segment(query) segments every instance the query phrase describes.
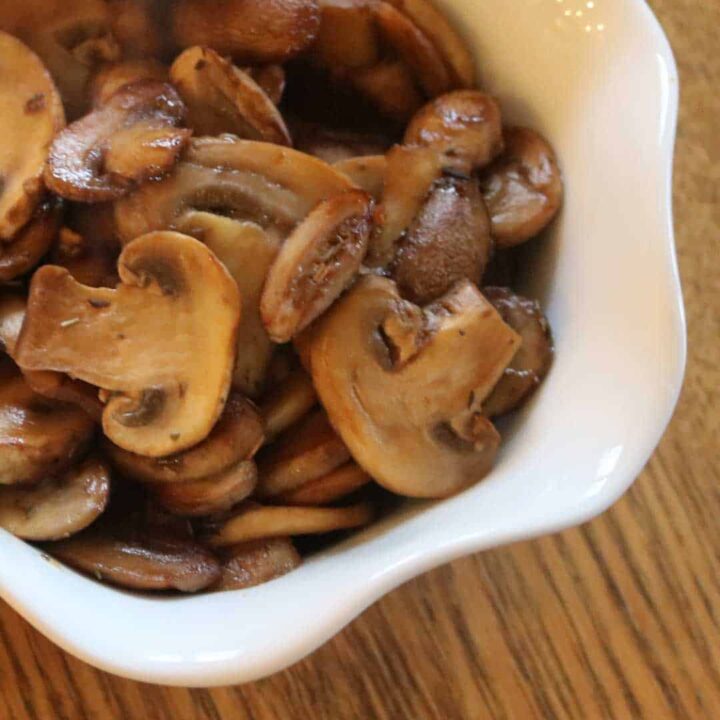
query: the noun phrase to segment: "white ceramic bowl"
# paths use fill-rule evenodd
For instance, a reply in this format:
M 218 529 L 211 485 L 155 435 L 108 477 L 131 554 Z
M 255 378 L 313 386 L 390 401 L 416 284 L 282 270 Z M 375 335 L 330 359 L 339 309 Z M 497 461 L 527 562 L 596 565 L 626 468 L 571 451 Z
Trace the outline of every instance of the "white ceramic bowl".
M 669 421 L 681 386 L 685 357 L 685 326 L 674 252 L 671 207 L 671 175 L 678 92 L 676 65 L 664 34 L 643 0 L 442 0 L 443 5 L 475 47 L 483 85 L 498 95 L 510 120 L 538 127 L 557 147 L 568 189 L 564 212 L 548 238 L 532 248 L 533 270 L 525 289 L 543 299 L 554 329 L 558 353 L 552 373 L 531 405 L 508 428 L 500 462 L 489 478 L 456 498 L 434 504 L 409 504 L 394 517 L 309 560 L 301 569 L 267 585 L 245 591 L 170 600 L 131 595 L 105 587 L 43 558 L 39 552 L 5 533 L 0 533 L 0 590 L 2 597 L 42 632 L 70 652 L 107 671 L 149 682 L 195 686 L 220 685 L 252 680 L 284 668 L 318 647 L 380 596 L 412 577 L 461 555 L 577 525 L 602 512 L 624 493 L 647 461 Z

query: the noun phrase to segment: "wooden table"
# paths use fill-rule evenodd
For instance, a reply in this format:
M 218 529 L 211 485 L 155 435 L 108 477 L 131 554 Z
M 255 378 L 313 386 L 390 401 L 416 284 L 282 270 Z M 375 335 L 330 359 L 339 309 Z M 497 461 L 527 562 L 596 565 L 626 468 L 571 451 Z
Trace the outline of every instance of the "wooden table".
M 697 720 L 720 718 L 720 258 L 720 57 L 717 35 L 720 24 L 720 0 L 653 0 L 652 4 L 666 27 L 679 59 L 683 95 L 675 187 L 679 251 L 690 327 L 690 359 L 685 389 L 676 417 L 659 450 L 629 494 L 609 513 L 580 529 L 467 558 L 427 574 L 386 597 L 313 656 L 288 671 L 252 685 L 211 691 L 158 688 L 119 679 L 95 670 L 57 649 L 2 603 L 0 607 L 0 719 L 56 719 L 207 720 L 252 718 L 260 720 L 437 719 L 595 720 L 600 718 Z

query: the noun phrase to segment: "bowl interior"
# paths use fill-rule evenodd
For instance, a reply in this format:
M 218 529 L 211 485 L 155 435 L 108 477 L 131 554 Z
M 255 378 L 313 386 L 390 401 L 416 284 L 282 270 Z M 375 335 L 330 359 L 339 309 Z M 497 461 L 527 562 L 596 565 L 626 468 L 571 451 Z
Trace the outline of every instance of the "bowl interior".
M 522 290 L 544 302 L 554 331 L 557 353 L 554 369 L 532 402 L 502 430 L 506 440 L 496 469 L 486 480 L 456 497 L 440 503 L 406 502 L 397 512 L 367 530 L 312 557 L 301 569 L 267 585 L 241 592 L 173 599 L 139 597 L 107 588 L 73 573 L 8 535 L 0 533 L 0 589 L 4 598 L 40 629 L 71 652 L 110 671 L 148 681 L 192 685 L 222 684 L 260 677 L 285 666 L 315 648 L 381 594 L 422 571 L 461 554 L 577 524 L 604 510 L 629 487 L 659 440 L 676 401 L 684 366 L 684 323 L 672 239 L 670 181 L 677 101 L 677 73 L 666 39 L 643 0 L 482 0 L 438 0 L 460 27 L 475 50 L 482 84 L 500 98 L 508 121 L 539 128 L 557 148 L 568 194 L 561 217 L 545 237 L 529 246 Z

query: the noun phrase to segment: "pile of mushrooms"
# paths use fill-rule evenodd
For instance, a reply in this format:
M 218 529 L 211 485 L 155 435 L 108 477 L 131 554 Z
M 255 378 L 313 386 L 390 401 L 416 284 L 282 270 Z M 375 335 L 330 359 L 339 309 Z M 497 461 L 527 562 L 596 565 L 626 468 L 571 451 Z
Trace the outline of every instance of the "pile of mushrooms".
M 498 101 L 475 87 L 474 62 L 458 31 L 428 0 L 178 0 L 168 5 L 156 0 L 7 0 L 0 13 L 0 526 L 93 578 L 136 590 L 193 592 L 245 588 L 277 578 L 301 564 L 302 536 L 331 536 L 369 524 L 392 493 L 411 498 L 446 498 L 478 482 L 492 470 L 502 438 L 493 421 L 524 406 L 550 369 L 553 351 L 549 325 L 538 303 L 511 290 L 516 267 L 528 257 L 515 249 L 539 235 L 559 212 L 563 191 L 561 175 L 550 143 L 532 129 L 505 125 Z

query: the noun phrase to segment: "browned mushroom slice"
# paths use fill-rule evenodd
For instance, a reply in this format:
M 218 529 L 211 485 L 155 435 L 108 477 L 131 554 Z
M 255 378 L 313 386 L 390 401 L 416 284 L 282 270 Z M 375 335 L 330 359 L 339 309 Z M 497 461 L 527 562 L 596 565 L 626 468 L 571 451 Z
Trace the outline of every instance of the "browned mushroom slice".
M 422 106 L 423 98 L 416 87 L 414 78 L 406 65 L 401 61 L 387 60 L 371 67 L 354 70 L 349 78 L 357 90 L 361 93 L 381 112 L 388 117 L 396 121 L 405 122 Z
M 96 578 L 123 587 L 138 590 L 178 590 L 184 592 L 195 592 L 209 587 L 219 579 L 220 569 L 217 558 L 199 544 L 150 529 L 142 531 L 100 527 L 93 527 L 70 539 L 45 546 L 47 552 L 72 567 Z
M 369 504 L 365 503 L 339 508 L 261 506 L 255 503 L 249 502 L 240 506 L 229 519 L 225 521 L 219 529 L 207 538 L 207 542 L 213 547 L 226 547 L 253 540 L 296 535 L 321 534 L 363 526 L 372 521 L 373 509 Z
M 265 423 L 265 436 L 267 444 L 271 442 L 282 433 L 308 414 L 311 409 L 317 404 L 317 396 L 309 376 L 303 370 L 296 370 L 283 380 L 264 397 L 260 406 L 260 411 Z
M 483 404 L 483 412 L 488 417 L 496 417 L 512 411 L 526 402 L 548 373 L 553 360 L 553 347 L 549 324 L 537 302 L 515 294 L 508 288 L 489 287 L 482 290 L 485 296 L 499 312 L 505 322 L 519 334 L 522 340 L 521 346 L 493 391 Z
M 477 90 L 459 90 L 440 96 L 423 107 L 413 118 L 406 130 L 404 143 L 434 148 L 446 155 L 446 164 L 451 164 L 466 172 L 486 166 L 503 151 L 502 121 L 500 107 L 493 98 Z
M 534 131 L 526 128 L 511 128 L 505 131 L 505 152 L 487 171 L 481 181 L 484 196 L 492 221 L 492 231 L 499 247 L 513 247 L 539 234 L 553 219 L 561 207 L 563 195 L 562 178 L 553 149 L 543 137 Z
M 371 228 L 372 198 L 362 190 L 352 190 L 321 202 L 295 230 L 283 245 L 269 272 L 261 299 L 260 310 L 263 321 L 271 339 L 278 343 L 287 342 L 322 314 L 355 279 L 365 255 Z
M 416 497 L 443 497 L 458 491 L 481 479 L 491 468 L 501 439 L 491 424 L 481 413 L 481 406 L 519 347 L 520 338 L 468 280 L 457 285 L 452 291 L 422 311 L 400 298 L 394 282 L 375 276 L 366 276 L 317 323 L 311 337 L 311 369 L 316 390 L 329 416 L 358 464 L 382 485 L 396 493 Z M 411 343 L 410 331 L 415 327 L 416 341 Z
M 317 0 L 231 0 L 177 0 L 172 9 L 172 28 L 175 41 L 182 47 L 197 45 L 212 47 L 218 52 L 232 56 L 236 61 L 251 64 L 283 62 L 305 50 L 315 38 L 319 29 L 320 15 Z
M 312 480 L 297 488 L 275 498 L 276 502 L 287 505 L 310 506 L 320 506 L 330 504 L 358 490 L 371 482 L 372 478 L 354 462 L 350 462 L 322 477 Z
M 51 146 L 45 173 L 45 181 L 49 189 L 63 197 L 80 202 L 103 202 L 121 197 L 132 189 L 132 183 L 123 177 L 107 172 L 104 166 L 105 154 L 108 143 L 116 133 L 124 132 L 140 123 L 143 127 L 168 128 L 177 126 L 183 118 L 184 106 L 172 86 L 152 80 L 145 80 L 122 87 L 104 105 L 72 124 L 57 136 Z
M 171 513 L 185 517 L 203 517 L 228 510 L 249 496 L 255 488 L 257 477 L 256 464 L 251 460 L 245 460 L 215 476 L 193 481 L 155 484 L 150 486 L 155 500 L 163 507 Z
M 120 49 L 110 29 L 110 15 L 107 4 L 102 0 L 26 0 L 0 3 L 0 28 L 19 38 L 36 52 L 50 72 L 59 89 L 68 117 L 73 120 L 85 111 L 87 83 L 95 68 L 103 63 L 117 61 L 120 56 Z
M 116 204 L 116 218 L 119 238 L 124 243 L 149 231 L 177 227 L 180 220 L 188 211 L 195 209 L 255 223 L 280 241 L 321 201 L 354 187 L 346 177 L 324 162 L 289 148 L 272 144 L 223 137 L 192 139 L 182 161 L 171 176 L 160 182 L 146 184 Z
M 144 59 L 149 58 L 160 57 L 165 54 L 167 42 L 162 31 L 162 21 L 163 3 L 152 0 L 107 0 L 110 11 L 112 32 L 122 50 L 123 57 Z
M 375 219 L 376 227 L 370 242 L 367 261 L 370 266 L 381 267 L 389 265 L 395 255 L 396 243 L 420 212 L 435 181 L 442 175 L 444 156 L 431 148 L 396 146 L 387 154 L 382 201 L 375 210 Z
M 80 532 L 96 520 L 106 507 L 110 493 L 110 475 L 107 466 L 97 456 L 91 456 L 82 463 L 57 477 L 48 479 L 33 487 L 0 487 L 0 527 L 23 539 L 35 541 L 59 540 Z
M 422 30 L 407 16 L 387 2 L 379 2 L 372 5 L 373 14 L 383 40 L 412 71 L 418 83 L 429 97 L 434 97 L 450 90 L 453 85 L 448 69 L 438 51 Z
M 269 269 L 277 254 L 277 244 L 257 225 L 203 212 L 190 212 L 177 224 L 180 230 L 204 242 L 225 266 L 237 284 L 242 300 L 242 315 L 237 337 L 238 350 L 233 376 L 233 388 L 251 397 L 257 397 L 263 389 L 268 364 L 273 354 L 273 346 L 261 320 L 259 307 L 262 290 Z
M 0 362 L 0 485 L 6 485 L 36 482 L 46 477 L 60 473 L 81 456 L 91 442 L 95 427 L 93 421 L 80 408 L 51 401 L 33 392 L 12 362 L 6 359 Z
M 25 316 L 27 303 L 25 296 L 18 290 L 3 287 L 0 291 L 0 348 L 11 357 L 13 357 L 17 341 L 21 331 Z
M 286 74 L 282 65 L 276 64 L 270 64 L 258 66 L 240 68 L 249 75 L 265 93 L 276 106 L 281 103 L 285 91 L 286 81 Z
M 381 199 L 384 185 L 387 162 L 385 155 L 355 157 L 334 163 L 334 167 L 345 175 L 357 186 L 371 195 L 379 203 Z
M 32 216 L 44 190 L 42 178 L 45 159 L 53 137 L 65 125 L 65 117 L 59 95 L 51 78 L 40 59 L 24 44 L 7 33 L 0 32 L 0 56 L 2 63 L 0 74 L 0 102 L 2 106 L 0 117 L 0 217 L 0 241 L 11 241 Z M 0 28 L 2 15 L 0 10 Z
M 274 538 L 266 540 L 251 541 L 228 547 L 223 552 L 221 579 L 214 589 L 223 591 L 245 589 L 268 582 L 284 575 L 300 566 L 302 561 L 300 556 L 289 538 Z
M 192 447 L 206 438 L 222 411 L 228 393 L 235 353 L 236 333 L 240 315 L 240 303 L 236 284 L 212 253 L 195 239 L 173 232 L 147 234 L 126 246 L 118 261 L 121 283 L 116 289 L 92 288 L 77 283 L 65 269 L 46 265 L 33 276 L 26 320 L 15 352 L 19 365 L 27 370 L 53 370 L 69 374 L 107 391 L 108 401 L 103 414 L 104 433 L 118 446 L 139 454 L 160 457 Z
M 90 236 L 82 235 L 68 228 L 61 228 L 57 241 L 50 255 L 50 259 L 53 264 L 66 268 L 78 282 L 93 287 L 115 287 L 119 281 L 117 273 L 117 260 L 120 250 L 118 243 L 113 239 L 108 239 L 99 234 L 94 234 Z M 95 211 L 97 206 L 87 206 Z M 101 215 L 98 209 L 98 221 Z M 110 211 L 112 216 L 112 207 Z
M 130 453 L 110 443 L 106 443 L 105 448 L 114 465 L 124 474 L 141 481 L 171 484 L 198 480 L 217 475 L 252 457 L 262 444 L 264 439 L 262 420 L 253 404 L 238 394 L 233 394 L 229 398 L 222 415 L 206 439 L 188 450 L 164 457 L 152 458 Z
M 365 0 L 320 0 L 321 21 L 318 35 L 310 50 L 312 57 L 316 62 L 332 71 L 340 68 L 355 69 L 371 67 L 377 64 L 380 59 L 380 47 L 378 34 L 370 3 Z
M 392 144 L 389 137 L 379 133 L 375 133 L 333 128 L 316 123 L 306 122 L 295 120 L 292 125 L 296 149 L 310 154 L 336 166 L 342 161 L 363 156 L 382 156 Z
M 19 231 L 10 243 L 0 243 L 0 281 L 7 282 L 27 273 L 39 264 L 57 236 L 62 218 L 62 202 L 57 199 L 50 199 L 41 203 L 28 223 Z
M 263 450 L 258 457 L 259 481 L 257 491 L 259 497 L 271 498 L 297 488 L 309 481 L 322 477 L 347 462 L 350 458 L 349 451 L 330 425 L 324 412 L 319 410 L 290 428 L 274 443 Z
M 231 133 L 241 137 L 284 145 L 292 145 L 289 133 L 281 114 L 262 88 L 247 74 L 222 57 L 212 49 L 195 46 L 187 49 L 177 57 L 170 69 L 170 78 L 180 94 L 188 109 L 188 124 L 199 135 L 219 135 L 223 133 Z
M 160 82 L 168 82 L 168 69 L 158 61 L 151 58 L 139 58 L 112 63 L 103 67 L 96 73 L 91 82 L 89 91 L 93 107 L 97 108 L 106 103 L 112 95 L 125 85 L 144 80 L 154 80 Z
M 489 218 L 476 178 L 444 177 L 435 184 L 425 204 L 404 237 L 398 244 L 393 270 L 393 275 L 403 296 L 417 304 L 426 304 L 446 293 L 459 281 L 466 278 L 479 285 L 492 248 Z
M 448 21 L 446 17 L 428 0 L 386 0 L 403 12 L 430 40 L 434 44 L 450 71 L 453 84 L 462 87 L 472 87 L 475 83 L 475 71 L 473 58 L 467 46 L 457 32 Z

